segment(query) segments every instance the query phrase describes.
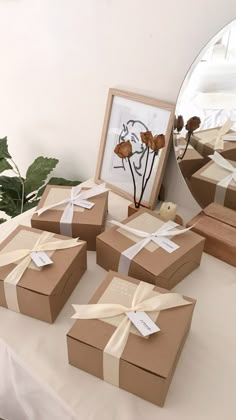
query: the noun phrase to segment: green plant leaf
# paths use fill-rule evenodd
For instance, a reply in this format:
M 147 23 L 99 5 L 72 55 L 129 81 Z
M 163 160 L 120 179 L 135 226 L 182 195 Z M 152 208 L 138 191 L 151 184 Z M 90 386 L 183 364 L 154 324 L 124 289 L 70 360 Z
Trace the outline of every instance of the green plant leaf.
M 6 193 L 12 197 L 14 199 L 20 199 L 21 201 L 22 185 L 19 177 L 12 177 L 4 176 L 0 176 L 0 192 Z
M 1 218 L 0 219 L 0 224 L 1 224 L 7 221 L 7 219 Z
M 4 158 L 0 158 L 0 173 L 6 170 L 11 169 L 12 169 L 12 167 L 8 161 Z
M 80 184 L 82 182 L 75 180 L 73 181 L 58 177 L 51 177 L 48 182 L 47 184 L 52 185 L 69 186 L 76 186 Z M 41 197 L 46 187 L 46 185 L 43 186 L 43 187 L 39 189 L 37 196 L 37 198 Z
M 25 189 L 25 195 L 27 195 L 32 192 L 39 189 L 44 183 L 46 179 L 50 173 L 55 167 L 59 161 L 57 160 L 59 159 L 52 158 L 48 158 L 40 156 L 41 157 L 36 158 L 34 162 L 32 163 L 28 169 L 26 174 Z
M 1 193 L 0 206 L 0 210 L 5 212 L 7 214 L 12 217 L 14 217 L 20 213 L 20 207 L 21 201 L 19 200 L 14 200 L 6 193 Z
M 48 184 L 53 185 L 70 186 L 76 186 L 82 182 L 80 181 L 75 180 L 73 181 L 58 177 L 53 177 L 49 180 Z
M 5 138 L 0 139 L 0 159 L 7 158 L 11 158 L 11 156 L 8 151 L 7 138 L 8 137 L 3 137 Z

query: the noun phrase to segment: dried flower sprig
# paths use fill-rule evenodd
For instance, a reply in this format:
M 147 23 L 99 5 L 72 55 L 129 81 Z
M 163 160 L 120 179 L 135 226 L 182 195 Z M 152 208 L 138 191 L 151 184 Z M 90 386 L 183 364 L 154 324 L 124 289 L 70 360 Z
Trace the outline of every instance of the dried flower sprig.
M 128 162 L 132 178 L 134 190 L 134 203 L 136 208 L 140 207 L 143 197 L 145 191 L 149 180 L 151 176 L 156 156 L 159 154 L 159 150 L 165 146 L 165 138 L 164 134 L 161 134 L 153 136 L 152 131 L 148 131 L 144 132 L 140 132 L 140 137 L 142 142 L 146 147 L 144 154 L 146 153 L 146 159 L 142 176 L 141 189 L 140 196 L 137 201 L 137 189 L 135 177 L 130 158 L 131 158 L 133 154 L 131 142 L 129 141 L 124 141 L 116 145 L 114 151 L 120 158 L 129 160 Z M 150 155 L 152 158 L 149 170 L 148 167 Z
M 199 128 L 201 123 L 201 121 L 199 117 L 197 116 L 192 116 L 187 122 L 185 126 L 185 128 L 187 131 L 186 140 L 187 138 L 186 145 L 186 146 L 182 155 L 177 157 L 177 160 L 182 160 L 184 157 L 187 151 L 193 132 Z M 184 121 L 182 116 L 180 115 L 177 117 L 175 117 L 174 126 L 174 130 L 177 130 L 179 134 L 182 130 L 184 126 Z
M 178 115 L 177 118 L 175 115 L 174 124 L 174 130 L 175 130 L 179 133 L 181 132 L 184 126 L 184 120 L 182 115 Z

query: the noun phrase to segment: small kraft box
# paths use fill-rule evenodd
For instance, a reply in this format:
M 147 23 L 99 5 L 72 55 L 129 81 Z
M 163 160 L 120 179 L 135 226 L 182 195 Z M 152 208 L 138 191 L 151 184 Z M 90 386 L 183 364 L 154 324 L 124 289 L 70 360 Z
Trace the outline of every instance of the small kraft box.
M 47 185 L 42 197 L 31 220 L 32 227 L 72 237 L 77 237 L 87 242 L 87 250 L 96 250 L 96 236 L 104 232 L 108 208 L 108 190 L 103 183 L 90 189 L 83 188 L 79 185 L 76 187 L 71 187 Z
M 175 293 L 171 293 L 166 290 L 115 272 L 109 272 L 101 285 L 97 290 L 88 305 L 73 305 L 76 313 L 72 316 L 76 321 L 67 335 L 68 356 L 70 364 L 159 406 L 163 406 L 179 358 L 191 325 L 192 316 L 196 300 Z
M 165 222 L 153 211 L 147 209 L 143 209 L 121 222 L 114 222 L 115 226 L 107 230 L 97 237 L 97 263 L 108 271 L 111 270 L 120 272 L 167 289 L 171 289 L 188 274 L 198 267 L 200 263 L 205 239 L 195 233 L 181 227 L 177 224 L 171 221 Z
M 204 251 L 229 264 L 236 266 L 236 211 L 215 203 L 212 203 L 190 221 L 188 222 L 188 226 L 193 226 L 193 230 L 206 238 L 204 249 Z
M 179 166 L 184 177 L 184 178 L 188 178 L 205 164 L 205 161 L 202 155 L 195 150 L 191 144 L 189 144 L 187 150 L 183 159 L 178 159 Z M 184 138 L 180 138 L 179 140 L 178 138 L 178 146 L 176 146 L 176 153 L 177 157 L 182 155 L 184 152 L 186 145 L 187 144 L 185 139 Z
M 236 132 L 232 130 L 228 129 L 227 124 L 221 127 L 203 130 L 195 132 L 193 134 L 190 141 L 191 145 L 205 158 L 205 164 L 209 160 L 208 156 L 214 153 L 216 149 L 224 158 L 236 161 Z
M 7 308 L 46 322 L 53 323 L 72 292 L 87 268 L 87 263 L 86 242 L 47 232 L 24 226 L 18 226 L 0 245 L 0 305 Z
M 191 190 L 193 194 L 197 199 L 202 208 L 207 207 L 210 203 L 215 202 L 229 208 L 236 210 L 236 161 L 227 160 L 217 152 L 210 156 L 212 160 L 191 176 Z

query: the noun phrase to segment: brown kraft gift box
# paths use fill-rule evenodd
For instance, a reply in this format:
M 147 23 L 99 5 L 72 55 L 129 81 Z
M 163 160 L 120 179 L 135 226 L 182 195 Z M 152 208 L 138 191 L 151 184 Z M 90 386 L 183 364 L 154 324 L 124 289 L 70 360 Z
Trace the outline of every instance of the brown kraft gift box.
M 236 267 L 236 211 L 215 203 L 212 203 L 190 221 L 188 222 L 188 226 L 193 226 L 193 230 L 206 238 L 204 249 L 204 251 Z
M 72 225 L 72 237 L 78 237 L 82 240 L 87 241 L 87 250 L 96 250 L 96 236 L 104 231 L 108 208 L 108 192 L 104 192 L 99 195 L 89 198 L 88 201 L 96 204 L 90 209 L 83 209 L 75 205 L 74 204 L 74 209 Z M 31 223 L 32 227 L 60 234 L 60 220 L 66 205 L 62 205 L 46 211 L 40 215 L 35 214 L 32 216 Z M 71 187 L 47 185 L 42 197 L 37 207 L 38 210 L 45 206 L 51 205 L 69 197 Z M 82 192 L 89 189 L 87 188 L 83 188 Z
M 206 207 L 213 202 L 217 202 L 216 193 L 217 183 L 229 175 L 228 171 L 220 167 L 214 162 L 212 160 L 205 165 L 199 170 L 191 176 L 190 187 L 193 194 L 202 208 Z M 224 196 L 224 206 L 236 210 L 236 184 L 232 181 L 229 185 L 227 189 L 220 187 Z M 236 161 L 227 161 L 236 167 Z
M 193 232 L 189 231 L 171 239 L 174 243 L 178 244 L 179 248 L 173 252 L 169 253 L 151 242 L 137 254 L 130 263 L 128 275 L 158 286 L 167 289 L 171 289 L 191 272 L 199 266 L 201 259 L 205 239 Z M 131 236 L 119 227 L 114 226 L 97 237 L 97 264 L 107 270 L 119 271 L 118 269 L 121 253 L 131 246 L 136 242 L 140 241 L 141 238 Z M 151 233 L 160 228 L 164 223 L 155 212 L 147 209 L 143 209 L 121 222 L 133 228 L 142 230 Z
M 206 144 L 201 143 L 201 138 L 205 138 L 213 133 L 217 133 L 220 128 L 220 127 L 216 128 L 215 128 L 204 130 L 199 131 L 193 134 L 190 141 L 191 145 L 205 158 L 205 162 L 206 164 L 209 160 L 208 156 L 213 154 L 215 150 L 214 145 L 209 143 L 204 143 Z M 224 149 L 222 150 L 218 150 L 218 151 L 221 155 L 227 159 L 230 159 L 236 161 L 236 142 L 232 141 L 224 141 Z M 236 134 L 233 130 L 229 130 L 228 134 L 233 133 L 231 134 Z
M 45 252 L 53 260 L 53 264 L 38 268 L 32 261 L 20 279 L 16 286 L 17 299 L 20 312 L 21 313 L 46 322 L 53 323 L 87 268 L 86 242 L 82 242 L 82 244 L 71 248 Z M 38 239 L 43 232 L 39 230 L 23 226 L 18 226 L 0 245 L 0 255 L 13 251 L 21 249 L 32 249 Z M 7 304 L 4 287 L 4 281 L 9 274 L 17 266 L 17 262 L 0 267 L 0 305 L 7 308 Z M 53 242 L 56 240 L 63 240 L 67 241 L 69 238 L 61 235 L 51 234 L 51 239 L 46 242 Z
M 163 406 L 172 378 L 191 325 L 192 316 L 196 300 L 183 297 L 192 304 L 160 311 L 158 318 L 153 320 L 161 330 L 146 338 L 142 337 L 133 325 L 119 362 L 119 387 L 159 406 Z M 67 336 L 68 356 L 70 364 L 104 380 L 104 373 L 103 351 L 122 319 L 117 322 L 111 320 L 117 317 L 102 319 L 76 320 Z M 109 272 L 101 285 L 97 290 L 89 303 L 120 303 L 126 306 L 130 305 L 135 290 L 140 281 L 130 277 L 114 272 Z M 153 286 L 152 295 L 167 293 L 167 290 Z M 111 302 L 111 291 L 113 296 Z

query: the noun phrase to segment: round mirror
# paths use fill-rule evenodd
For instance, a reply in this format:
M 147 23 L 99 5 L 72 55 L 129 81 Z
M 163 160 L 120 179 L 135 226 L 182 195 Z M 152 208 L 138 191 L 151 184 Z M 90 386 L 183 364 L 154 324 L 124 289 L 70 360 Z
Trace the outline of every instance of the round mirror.
M 191 67 L 183 83 L 176 106 L 176 116 L 174 130 L 174 144 L 177 161 L 187 184 L 194 197 L 202 208 L 214 202 L 236 210 L 236 18 L 233 22 L 222 30 L 210 41 L 197 58 Z

